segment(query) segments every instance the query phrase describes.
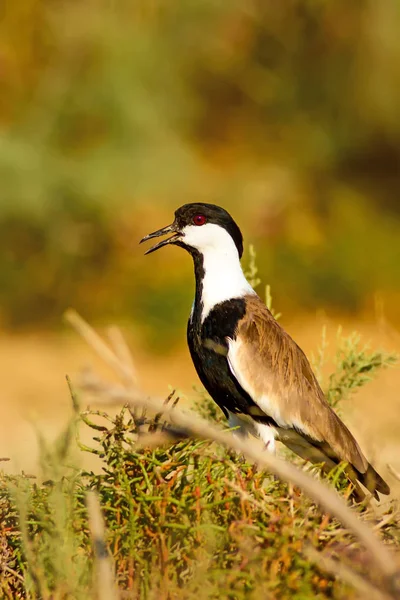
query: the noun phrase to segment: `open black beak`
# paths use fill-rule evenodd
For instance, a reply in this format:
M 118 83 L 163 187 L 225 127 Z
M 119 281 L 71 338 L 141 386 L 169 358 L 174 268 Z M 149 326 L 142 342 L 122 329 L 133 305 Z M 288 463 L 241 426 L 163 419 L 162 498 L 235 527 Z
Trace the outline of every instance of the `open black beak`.
M 149 254 L 162 247 L 174 242 L 175 240 L 179 238 L 179 232 L 176 231 L 176 226 L 174 223 L 154 232 L 147 235 L 140 240 L 140 244 L 151 239 L 170 233 L 176 234 L 164 240 L 153 246 L 145 252 L 145 255 Z

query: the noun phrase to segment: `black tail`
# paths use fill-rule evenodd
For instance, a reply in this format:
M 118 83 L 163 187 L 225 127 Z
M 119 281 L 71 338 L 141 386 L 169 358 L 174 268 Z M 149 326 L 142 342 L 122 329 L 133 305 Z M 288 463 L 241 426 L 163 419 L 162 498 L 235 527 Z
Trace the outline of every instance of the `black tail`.
M 390 488 L 388 485 L 372 466 L 370 463 L 366 472 L 362 473 L 354 469 L 356 476 L 358 480 L 369 492 L 373 494 L 376 499 L 379 500 L 378 492 L 386 495 L 390 494 Z

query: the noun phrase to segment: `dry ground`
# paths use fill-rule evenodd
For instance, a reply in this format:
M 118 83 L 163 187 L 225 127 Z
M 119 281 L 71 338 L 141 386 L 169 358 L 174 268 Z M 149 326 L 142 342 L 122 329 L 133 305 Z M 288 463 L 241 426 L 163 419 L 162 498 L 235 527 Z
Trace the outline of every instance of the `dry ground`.
M 65 373 L 76 377 L 82 367 L 91 365 L 107 374 L 89 348 L 74 334 L 37 334 L 24 335 L 3 335 L 0 340 L 0 360 L 2 417 L 0 421 L 0 457 L 10 457 L 10 462 L 2 464 L 7 472 L 37 472 L 37 429 L 48 438 L 53 438 L 66 422 L 71 412 L 71 405 L 65 381 Z M 400 367 L 383 371 L 377 379 L 364 387 L 343 408 L 346 421 L 359 439 L 367 454 L 385 475 L 388 461 L 400 472 Z M 189 399 L 193 396 L 193 384 L 199 385 L 185 346 L 166 357 L 145 356 L 132 340 L 131 345 L 143 388 L 150 394 L 167 395 L 170 384 L 185 393 Z M 325 318 L 312 316 L 296 322 L 283 322 L 286 328 L 310 356 L 320 343 L 322 323 L 326 323 L 330 345 L 328 352 L 332 355 L 335 347 L 335 337 L 338 324 Z M 349 333 L 354 329 L 360 332 L 364 341 L 369 341 L 373 347 L 400 352 L 400 335 L 392 328 L 375 323 L 353 322 L 344 326 L 344 332 Z M 395 483 L 394 488 L 398 491 L 400 486 Z M 329 373 L 329 363 L 326 368 Z

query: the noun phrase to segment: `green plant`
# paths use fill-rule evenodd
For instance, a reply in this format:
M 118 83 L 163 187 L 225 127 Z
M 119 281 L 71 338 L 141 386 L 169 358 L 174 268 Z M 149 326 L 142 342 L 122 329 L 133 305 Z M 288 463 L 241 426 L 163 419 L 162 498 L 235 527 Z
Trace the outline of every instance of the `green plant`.
M 398 360 L 398 356 L 392 352 L 386 352 L 382 350 L 373 350 L 367 345 L 362 343 L 360 335 L 356 332 L 351 333 L 348 337 L 344 337 L 340 328 L 337 337 L 337 349 L 335 359 L 335 370 L 329 377 L 326 395 L 329 402 L 336 409 L 342 401 L 345 400 L 358 389 L 373 379 L 379 372 L 379 370 L 395 365 Z
M 124 598 L 143 599 L 193 600 L 265 598 L 357 598 L 354 588 L 362 584 L 372 594 L 383 585 L 377 565 L 372 565 L 350 531 L 314 503 L 299 489 L 272 477 L 266 470 L 258 469 L 236 452 L 207 440 L 188 438 L 184 428 L 167 422 L 162 415 L 143 412 L 126 405 L 114 417 L 103 411 L 81 408 L 82 396 L 71 388 L 75 416 L 53 445 L 41 441 L 42 482 L 24 476 L 2 477 L 0 481 L 0 507 L 3 526 L 0 549 L 1 591 L 5 598 L 60 599 L 96 598 L 100 589 L 107 590 L 99 564 L 106 559 L 109 573 L 114 570 L 116 583 Z M 336 399 L 344 398 L 356 376 L 358 386 L 366 384 L 365 367 L 370 376 L 383 366 L 394 361 L 394 357 L 378 360 L 375 353 L 355 352 L 356 337 L 339 348 L 341 358 L 334 375 Z M 107 347 L 89 327 L 74 314 L 70 319 L 103 357 L 120 375 L 125 387 L 113 387 L 91 379 L 89 388 L 99 396 L 131 397 L 134 375 L 117 358 L 128 355 L 121 350 L 122 339 L 116 335 L 112 337 L 116 345 L 114 349 Z M 399 517 L 391 504 L 378 516 L 361 506 L 358 517 L 366 522 L 373 517 L 383 541 L 395 548 L 400 547 Z M 87 494 L 96 490 L 104 518 L 105 531 L 95 538 L 88 521 Z M 71 467 L 71 452 L 74 448 L 74 433 L 81 450 L 97 456 L 99 468 L 91 471 Z M 215 404 L 205 395 L 198 398 L 197 409 L 203 417 L 216 422 Z M 339 466 L 330 476 L 331 484 L 345 495 L 350 490 Z M 81 442 L 82 428 L 92 431 L 93 442 L 89 445 Z M 329 566 L 327 574 L 319 565 L 322 550 Z M 177 402 L 172 392 L 166 400 L 169 406 Z M 340 563 L 328 563 L 333 557 L 340 557 Z

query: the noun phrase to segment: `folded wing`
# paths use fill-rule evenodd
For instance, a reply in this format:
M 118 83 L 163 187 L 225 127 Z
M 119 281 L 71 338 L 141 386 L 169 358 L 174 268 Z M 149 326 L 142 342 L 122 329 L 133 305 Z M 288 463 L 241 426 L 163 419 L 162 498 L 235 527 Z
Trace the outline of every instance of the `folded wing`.
M 328 470 L 341 461 L 349 463 L 348 475 L 353 482 L 357 478 L 376 496 L 376 490 L 386 494 L 390 492 L 389 487 L 368 462 L 352 434 L 328 404 L 304 353 L 273 317 L 271 313 L 257 296 L 247 296 L 246 301 L 246 313 L 238 325 L 235 339 L 229 340 L 228 362 L 232 373 L 244 390 L 248 393 L 264 414 L 272 418 L 277 425 L 278 439 L 299 455 L 315 463 L 324 462 Z

